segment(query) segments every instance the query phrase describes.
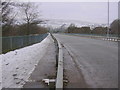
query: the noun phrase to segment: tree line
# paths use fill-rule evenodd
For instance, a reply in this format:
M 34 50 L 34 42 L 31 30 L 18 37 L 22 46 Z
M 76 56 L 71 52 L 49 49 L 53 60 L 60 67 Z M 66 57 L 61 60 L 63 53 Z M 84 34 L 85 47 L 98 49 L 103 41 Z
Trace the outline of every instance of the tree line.
M 38 34 L 48 33 L 47 28 L 40 26 L 41 23 L 45 21 L 42 21 L 40 18 L 40 13 L 38 9 L 38 5 L 34 3 L 28 2 L 23 3 L 19 2 L 20 3 L 16 2 L 12 2 L 8 0 L 7 1 L 5 0 L 3 1 L 2 1 L 1 5 L 2 9 L 1 11 L 2 23 L 1 21 L 2 29 L 2 36 L 14 36 L 18 35 L 16 36 L 23 35 Z
M 78 27 L 73 24 L 72 24 L 66 29 L 65 33 L 74 33 L 87 34 L 96 34 L 103 35 L 107 34 L 108 30 L 109 29 L 109 34 L 114 35 L 119 35 L 120 37 L 120 30 L 119 32 L 120 26 L 120 20 L 118 19 L 115 20 L 111 23 L 109 28 L 108 27 L 101 27 L 103 26 L 96 27 L 93 29 L 89 28 L 91 27 L 86 26 L 82 27 Z
M 38 8 L 38 5 L 35 3 L 27 2 L 23 3 L 19 2 L 20 3 L 16 2 L 12 2 L 8 0 L 3 0 L 1 3 L 1 8 L 2 6 L 1 12 L 2 22 L 0 22 L 2 29 L 2 36 L 14 36 L 35 34 L 41 34 L 49 32 L 47 31 L 50 30 L 48 31 L 59 33 L 57 32 L 73 33 L 90 34 L 107 34 L 108 27 L 101 27 L 103 26 L 96 27 L 93 29 L 91 29 L 91 28 L 87 26 L 83 27 L 78 27 L 73 24 L 71 24 L 67 29 L 65 28 L 64 30 L 65 25 L 64 24 L 59 28 L 54 29 L 54 31 L 52 28 L 52 31 L 47 28 L 41 26 L 40 24 L 44 22 L 44 21 L 41 20 L 40 15 L 41 17 L 40 12 Z M 114 20 L 111 24 L 109 28 L 109 34 L 114 34 L 119 35 L 120 21 L 119 19 L 115 19 L 117 20 Z

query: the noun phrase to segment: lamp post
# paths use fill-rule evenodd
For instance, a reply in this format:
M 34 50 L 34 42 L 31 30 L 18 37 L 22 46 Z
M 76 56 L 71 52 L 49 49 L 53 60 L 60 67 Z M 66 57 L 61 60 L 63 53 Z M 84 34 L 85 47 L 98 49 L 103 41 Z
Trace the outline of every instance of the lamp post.
M 108 1 L 108 23 L 107 34 L 107 38 L 109 38 L 109 0 Z

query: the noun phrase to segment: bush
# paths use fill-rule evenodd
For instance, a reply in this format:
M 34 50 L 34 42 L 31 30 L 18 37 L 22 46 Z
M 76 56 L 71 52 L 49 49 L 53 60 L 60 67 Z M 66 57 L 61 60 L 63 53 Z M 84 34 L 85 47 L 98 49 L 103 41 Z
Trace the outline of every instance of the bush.
M 71 24 L 68 28 L 66 32 L 71 33 L 77 33 L 86 34 L 90 34 L 91 32 L 91 31 L 90 27 L 83 27 L 79 28 L 74 25 Z
M 6 26 L 8 27 L 4 29 L 4 27 L 2 31 L 3 36 L 20 36 L 25 35 L 36 34 L 43 34 L 48 32 L 47 28 L 39 26 L 35 24 L 31 24 L 30 26 L 30 30 L 28 31 L 27 26 L 27 24 L 23 24 L 19 25 L 11 26 Z M 29 34 L 27 33 L 29 32 Z
M 120 26 L 120 20 L 118 19 L 117 19 L 113 21 L 110 26 L 111 32 L 111 34 L 119 34 L 120 36 L 120 30 L 119 32 Z
M 107 32 L 107 27 L 96 27 L 92 30 L 92 34 L 106 34 Z

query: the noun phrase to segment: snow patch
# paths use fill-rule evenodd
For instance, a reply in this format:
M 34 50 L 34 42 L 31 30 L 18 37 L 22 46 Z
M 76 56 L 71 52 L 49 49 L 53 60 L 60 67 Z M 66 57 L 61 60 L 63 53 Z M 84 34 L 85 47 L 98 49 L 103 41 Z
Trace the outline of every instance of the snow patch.
M 20 49 L 14 50 L 16 51 L 11 51 L 5 54 L 0 55 L 0 60 L 2 63 L 2 67 L 1 66 L 0 64 L 0 69 L 3 68 L 0 71 L 0 74 L 2 71 L 2 80 L 0 79 L 2 82 L 2 87 L 5 88 L 22 88 L 23 86 L 30 76 L 30 75 L 35 68 L 38 63 L 45 53 L 46 52 L 46 48 L 47 48 L 51 40 L 51 36 L 49 34 L 42 42 L 26 47 Z
M 0 90 L 2 89 L 2 56 L 0 56 Z

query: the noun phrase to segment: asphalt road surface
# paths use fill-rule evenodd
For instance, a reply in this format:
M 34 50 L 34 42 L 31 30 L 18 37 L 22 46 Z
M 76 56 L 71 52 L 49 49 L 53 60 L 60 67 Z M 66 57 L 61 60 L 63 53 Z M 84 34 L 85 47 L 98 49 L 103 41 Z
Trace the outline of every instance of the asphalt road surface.
M 117 88 L 118 86 L 118 43 L 116 42 L 108 41 L 93 39 L 85 37 L 74 36 L 58 34 L 54 34 L 54 35 L 65 47 L 73 57 L 75 61 L 77 66 L 79 67 L 79 69 L 82 73 L 84 79 L 81 80 L 85 80 L 85 81 L 90 87 L 95 88 Z M 76 73 L 73 74 L 76 75 Z M 74 73 L 74 70 L 73 71 Z

